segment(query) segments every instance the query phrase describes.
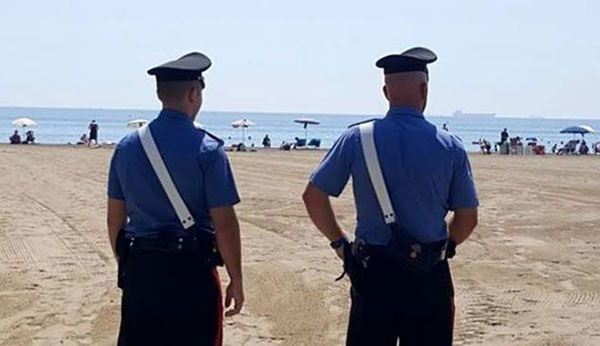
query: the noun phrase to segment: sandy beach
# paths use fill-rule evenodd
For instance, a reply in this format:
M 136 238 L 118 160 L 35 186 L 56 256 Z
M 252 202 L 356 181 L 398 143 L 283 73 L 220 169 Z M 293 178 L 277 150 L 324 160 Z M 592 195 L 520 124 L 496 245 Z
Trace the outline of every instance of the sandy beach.
M 454 345 L 600 345 L 600 178 L 600 157 L 506 157 L 473 155 L 471 159 L 481 200 L 480 223 L 474 234 L 459 250 L 458 256 L 451 263 L 455 281 L 457 311 Z M 105 226 L 106 174 L 112 150 L 45 146 L 2 146 L 0 153 L 0 345 L 114 345 L 118 328 L 120 292 L 116 286 L 116 265 L 108 245 Z M 333 282 L 341 270 L 341 265 L 325 240 L 310 223 L 300 198 L 309 174 L 325 153 L 321 151 L 229 153 L 243 202 L 237 207 L 242 229 L 247 304 L 241 315 L 226 320 L 225 345 L 343 345 L 349 306 L 349 281 Z M 355 225 L 351 186 L 333 203 L 344 229 L 350 232 Z

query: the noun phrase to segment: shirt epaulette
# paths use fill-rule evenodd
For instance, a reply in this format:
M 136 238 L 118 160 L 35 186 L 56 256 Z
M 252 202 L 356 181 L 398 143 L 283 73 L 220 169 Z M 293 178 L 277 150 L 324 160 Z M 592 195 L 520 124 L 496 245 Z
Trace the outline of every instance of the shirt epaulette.
M 361 122 L 354 123 L 348 126 L 348 128 L 349 128 L 365 123 L 373 121 L 378 120 L 378 118 L 370 118 L 372 119 L 368 119 L 360 121 Z
M 220 146 L 222 146 L 224 145 L 224 141 L 222 139 L 215 135 L 205 129 L 200 129 L 198 130 L 202 131 L 208 136 L 219 143 Z

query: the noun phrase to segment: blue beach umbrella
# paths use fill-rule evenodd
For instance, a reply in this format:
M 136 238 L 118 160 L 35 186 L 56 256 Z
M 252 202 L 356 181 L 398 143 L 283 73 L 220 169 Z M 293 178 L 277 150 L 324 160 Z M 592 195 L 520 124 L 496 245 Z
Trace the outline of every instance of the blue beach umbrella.
M 595 131 L 591 126 L 587 125 L 581 125 L 577 126 L 571 126 L 564 129 L 559 132 L 562 134 L 581 134 L 583 138 L 583 136 L 588 133 L 594 133 Z
M 310 124 L 315 125 L 319 125 L 320 123 L 318 120 L 310 118 L 301 118 L 297 119 L 294 119 L 294 122 L 297 123 L 303 124 L 303 126 L 305 130 L 305 138 L 308 139 L 308 125 Z

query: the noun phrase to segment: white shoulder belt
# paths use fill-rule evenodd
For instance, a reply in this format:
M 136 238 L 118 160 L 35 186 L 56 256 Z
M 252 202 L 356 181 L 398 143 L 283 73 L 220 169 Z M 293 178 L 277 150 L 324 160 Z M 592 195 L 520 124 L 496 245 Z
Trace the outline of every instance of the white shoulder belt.
M 195 221 L 192 216 L 180 195 L 169 173 L 159 152 L 148 125 L 145 125 L 137 130 L 144 150 L 168 198 L 178 217 L 183 228 L 187 230 L 195 224 Z
M 360 134 L 362 149 L 370 179 L 374 189 L 380 207 L 382 211 L 385 223 L 388 224 L 394 223 L 396 220 L 394 212 L 384 180 L 375 145 L 374 138 L 374 121 L 370 121 L 359 125 Z

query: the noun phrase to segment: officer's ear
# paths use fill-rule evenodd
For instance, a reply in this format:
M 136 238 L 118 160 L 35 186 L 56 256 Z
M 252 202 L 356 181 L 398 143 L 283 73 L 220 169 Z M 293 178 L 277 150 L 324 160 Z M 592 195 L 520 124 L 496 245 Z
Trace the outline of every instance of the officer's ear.
M 428 83 L 422 83 L 421 87 L 421 91 L 422 103 L 421 112 L 424 112 L 427 105 L 428 91 Z
M 201 90 L 199 86 L 195 86 L 195 85 L 188 88 L 187 97 L 187 101 L 190 103 L 195 104 L 200 96 Z
M 387 100 L 389 101 L 389 99 L 386 86 L 384 85 L 382 89 L 384 95 Z

